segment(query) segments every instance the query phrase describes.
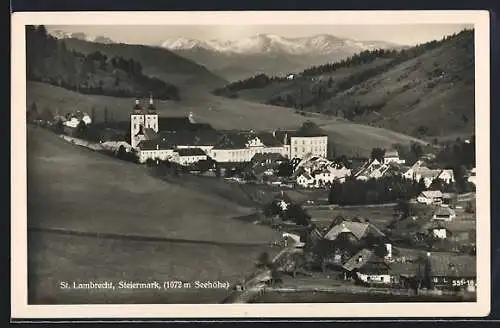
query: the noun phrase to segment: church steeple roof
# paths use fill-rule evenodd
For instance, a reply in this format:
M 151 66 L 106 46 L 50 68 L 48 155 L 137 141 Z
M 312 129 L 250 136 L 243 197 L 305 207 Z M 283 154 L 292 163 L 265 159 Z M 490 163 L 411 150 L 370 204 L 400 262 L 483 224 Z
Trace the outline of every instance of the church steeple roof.
M 142 108 L 140 104 L 140 100 L 137 98 L 136 97 L 135 104 L 135 105 L 133 109 L 136 113 L 137 112 L 142 110 Z
M 152 94 L 150 92 L 150 96 L 149 103 L 147 110 L 148 108 L 148 111 L 156 111 L 156 107 L 155 107 Z

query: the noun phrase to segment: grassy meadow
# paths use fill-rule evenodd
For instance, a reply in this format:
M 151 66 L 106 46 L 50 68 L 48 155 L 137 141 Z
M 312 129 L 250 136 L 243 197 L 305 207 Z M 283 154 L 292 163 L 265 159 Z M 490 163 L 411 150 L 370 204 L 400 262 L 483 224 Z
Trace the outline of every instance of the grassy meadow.
M 46 130 L 28 128 L 28 226 L 43 229 L 55 229 L 89 233 L 90 236 L 68 235 L 54 232 L 30 231 L 29 246 L 29 277 L 30 303 L 61 302 L 65 303 L 84 302 L 139 302 L 148 300 L 166 302 L 194 302 L 199 291 L 175 291 L 175 297 L 166 295 L 152 295 L 150 291 L 132 293 L 123 289 L 114 293 L 65 291 L 58 290 L 58 281 L 69 280 L 101 279 L 106 280 L 133 279 L 140 281 L 151 279 L 225 279 L 232 282 L 238 277 L 245 276 L 253 267 L 253 262 L 262 251 L 269 250 L 268 244 L 278 238 L 278 233 L 269 228 L 244 222 L 233 218 L 253 213 L 253 208 L 235 204 L 229 199 L 205 190 L 198 190 L 178 184 L 171 184 L 151 176 L 145 167 L 117 160 L 67 143 Z M 212 242 L 216 244 L 174 243 L 168 240 L 152 241 L 130 240 L 126 238 L 104 238 L 94 234 L 104 233 L 162 238 L 177 238 Z M 205 302 L 219 302 L 218 294 L 207 292 Z

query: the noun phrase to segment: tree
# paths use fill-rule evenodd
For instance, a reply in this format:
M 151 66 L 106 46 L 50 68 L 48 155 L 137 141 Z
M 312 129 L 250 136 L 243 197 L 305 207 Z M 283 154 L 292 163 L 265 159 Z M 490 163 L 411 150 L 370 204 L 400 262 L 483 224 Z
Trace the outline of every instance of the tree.
M 432 182 L 429 187 L 430 190 L 442 190 L 443 188 L 443 181 L 441 179 L 437 178 L 435 178 Z
M 37 106 L 35 102 L 33 102 L 30 106 L 27 112 L 27 120 L 29 121 L 33 121 L 37 119 L 38 117 L 38 111 Z
M 379 148 L 373 148 L 370 156 L 372 160 L 378 160 L 379 162 L 383 162 L 384 157 L 385 153 L 385 149 Z
M 282 162 L 278 167 L 278 176 L 283 177 L 290 177 L 293 173 L 293 165 L 289 162 Z
M 44 107 L 44 108 L 39 116 L 39 120 L 40 119 L 47 122 L 51 122 L 53 119 L 54 118 L 52 113 L 50 109 L 48 107 Z
M 91 120 L 93 124 L 95 124 L 96 118 L 96 113 L 94 105 L 91 109 Z
M 76 128 L 76 136 L 79 138 L 84 138 L 86 135 L 87 131 L 87 127 L 86 123 L 82 120 L 81 119 Z
M 471 202 L 473 201 L 468 201 L 465 208 L 465 212 L 471 214 L 475 212 L 473 203 Z
M 258 257 L 256 266 L 259 268 L 268 268 L 271 266 L 272 262 L 271 263 L 271 258 L 268 252 L 262 252 Z
M 411 212 L 411 204 L 407 201 L 399 201 L 395 207 L 395 211 L 400 214 L 400 219 L 403 220 L 409 217 Z
M 423 151 L 421 145 L 416 143 L 412 143 L 410 148 L 412 153 L 418 161 L 418 159 L 420 159 L 423 154 Z

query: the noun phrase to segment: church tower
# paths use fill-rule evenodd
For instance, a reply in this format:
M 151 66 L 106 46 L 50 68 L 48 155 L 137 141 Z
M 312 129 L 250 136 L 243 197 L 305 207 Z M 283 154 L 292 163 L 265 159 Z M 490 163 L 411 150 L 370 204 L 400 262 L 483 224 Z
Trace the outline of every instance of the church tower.
M 158 121 L 158 115 L 156 111 L 156 108 L 153 101 L 153 97 L 151 93 L 150 96 L 149 103 L 145 117 L 145 128 L 149 128 L 153 130 L 157 134 L 159 130 Z
M 131 147 L 136 148 L 140 141 L 145 139 L 144 133 L 145 123 L 145 114 L 143 108 L 141 107 L 139 99 L 136 99 L 135 105 L 131 114 L 130 124 L 131 134 Z

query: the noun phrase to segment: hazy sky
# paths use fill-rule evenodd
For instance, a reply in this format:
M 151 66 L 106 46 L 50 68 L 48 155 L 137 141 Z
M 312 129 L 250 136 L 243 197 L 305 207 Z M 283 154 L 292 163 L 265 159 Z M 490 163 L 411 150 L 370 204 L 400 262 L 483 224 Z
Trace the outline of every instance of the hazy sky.
M 446 35 L 461 31 L 465 28 L 472 28 L 472 25 L 462 24 L 414 24 L 410 25 L 287 25 L 235 25 L 231 26 L 213 25 L 176 25 L 154 26 L 123 26 L 115 25 L 111 26 L 83 25 L 46 26 L 49 31 L 58 30 L 69 32 L 81 32 L 93 36 L 106 36 L 118 42 L 134 44 L 157 45 L 162 44 L 163 40 L 182 37 L 201 40 L 216 39 L 231 40 L 261 34 L 274 34 L 286 37 L 297 37 L 321 34 L 328 34 L 358 40 L 385 41 L 405 45 L 411 45 L 441 38 Z

